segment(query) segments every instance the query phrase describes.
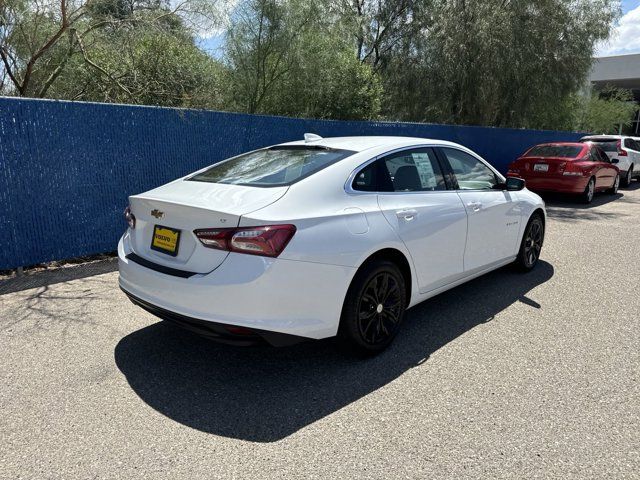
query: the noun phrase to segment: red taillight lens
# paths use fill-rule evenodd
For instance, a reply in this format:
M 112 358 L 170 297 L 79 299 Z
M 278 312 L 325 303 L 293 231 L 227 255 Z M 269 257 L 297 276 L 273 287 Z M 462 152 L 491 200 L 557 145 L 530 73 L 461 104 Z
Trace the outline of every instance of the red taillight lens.
M 136 221 L 136 217 L 135 216 L 131 211 L 130 206 L 127 206 L 124 211 L 124 215 L 128 225 L 131 229 L 135 228 Z
M 565 162 L 565 166 L 562 171 L 563 176 L 583 176 L 586 171 L 578 162 L 583 161 L 587 161 L 589 157 L 582 159 L 578 159 L 577 161 L 571 162 Z
M 622 140 L 618 140 L 617 144 L 617 148 L 618 152 L 617 152 L 619 156 L 628 156 L 628 152 L 622 148 Z
M 203 229 L 195 230 L 194 233 L 205 247 L 236 252 L 262 256 L 277 257 L 284 249 L 296 232 L 296 227 L 293 225 L 268 225 L 264 226 L 235 228 L 227 229 Z
M 228 250 L 229 240 L 230 235 L 236 229 L 200 229 L 193 232 L 205 247 L 223 250 Z

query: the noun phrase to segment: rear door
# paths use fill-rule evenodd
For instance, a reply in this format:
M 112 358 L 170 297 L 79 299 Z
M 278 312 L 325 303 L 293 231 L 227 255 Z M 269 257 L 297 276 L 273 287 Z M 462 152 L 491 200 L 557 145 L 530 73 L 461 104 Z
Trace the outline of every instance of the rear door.
M 419 291 L 423 293 L 433 290 L 453 282 L 464 275 L 464 254 L 467 224 L 466 211 L 456 192 L 448 188 L 437 156 L 432 148 L 414 148 L 396 152 L 378 159 L 376 164 L 379 174 L 378 203 L 386 219 L 405 244 L 413 260 L 419 285 Z
M 494 189 L 502 179 L 481 159 L 466 152 L 452 147 L 439 148 L 442 155 L 455 177 L 457 192 L 466 210 L 468 218 L 467 238 L 464 259 L 464 270 L 469 274 L 515 255 L 517 251 L 522 213 L 517 197 L 517 193 Z

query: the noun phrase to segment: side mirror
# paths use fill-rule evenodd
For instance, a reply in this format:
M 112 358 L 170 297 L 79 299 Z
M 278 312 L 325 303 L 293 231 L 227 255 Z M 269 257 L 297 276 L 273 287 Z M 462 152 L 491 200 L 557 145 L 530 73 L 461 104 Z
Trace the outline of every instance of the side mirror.
M 514 177 L 507 177 L 505 185 L 506 185 L 506 190 L 509 191 L 520 191 L 524 189 L 525 187 L 525 180 L 520 178 Z
M 611 159 L 611 163 L 613 164 L 617 164 L 619 163 L 619 159 L 617 158 L 613 158 L 615 159 Z

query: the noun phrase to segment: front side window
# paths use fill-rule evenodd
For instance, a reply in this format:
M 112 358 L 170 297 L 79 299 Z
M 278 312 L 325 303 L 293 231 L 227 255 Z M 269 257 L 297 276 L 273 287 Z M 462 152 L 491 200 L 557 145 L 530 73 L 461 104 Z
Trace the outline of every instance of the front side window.
M 459 190 L 489 190 L 494 188 L 498 183 L 498 179 L 493 171 L 478 159 L 467 153 L 456 149 L 446 148 L 442 148 L 442 151 L 445 155 L 456 177 L 458 184 Z
M 264 187 L 273 187 L 290 185 L 327 167 L 355 153 L 348 150 L 329 149 L 315 146 L 296 145 L 294 146 L 278 146 L 247 153 L 215 165 L 206 170 L 187 179 L 187 180 L 194 181 Z

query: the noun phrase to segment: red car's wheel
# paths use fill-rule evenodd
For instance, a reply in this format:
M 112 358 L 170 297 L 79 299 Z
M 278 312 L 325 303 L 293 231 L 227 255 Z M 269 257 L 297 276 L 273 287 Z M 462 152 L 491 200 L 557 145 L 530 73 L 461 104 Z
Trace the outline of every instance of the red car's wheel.
M 587 204 L 591 203 L 595 194 L 595 178 L 591 177 L 582 195 L 581 196 L 582 201 Z
M 619 188 L 620 182 L 620 175 L 618 174 L 615 179 L 612 187 L 608 190 L 607 189 L 607 193 L 614 195 L 617 194 Z

